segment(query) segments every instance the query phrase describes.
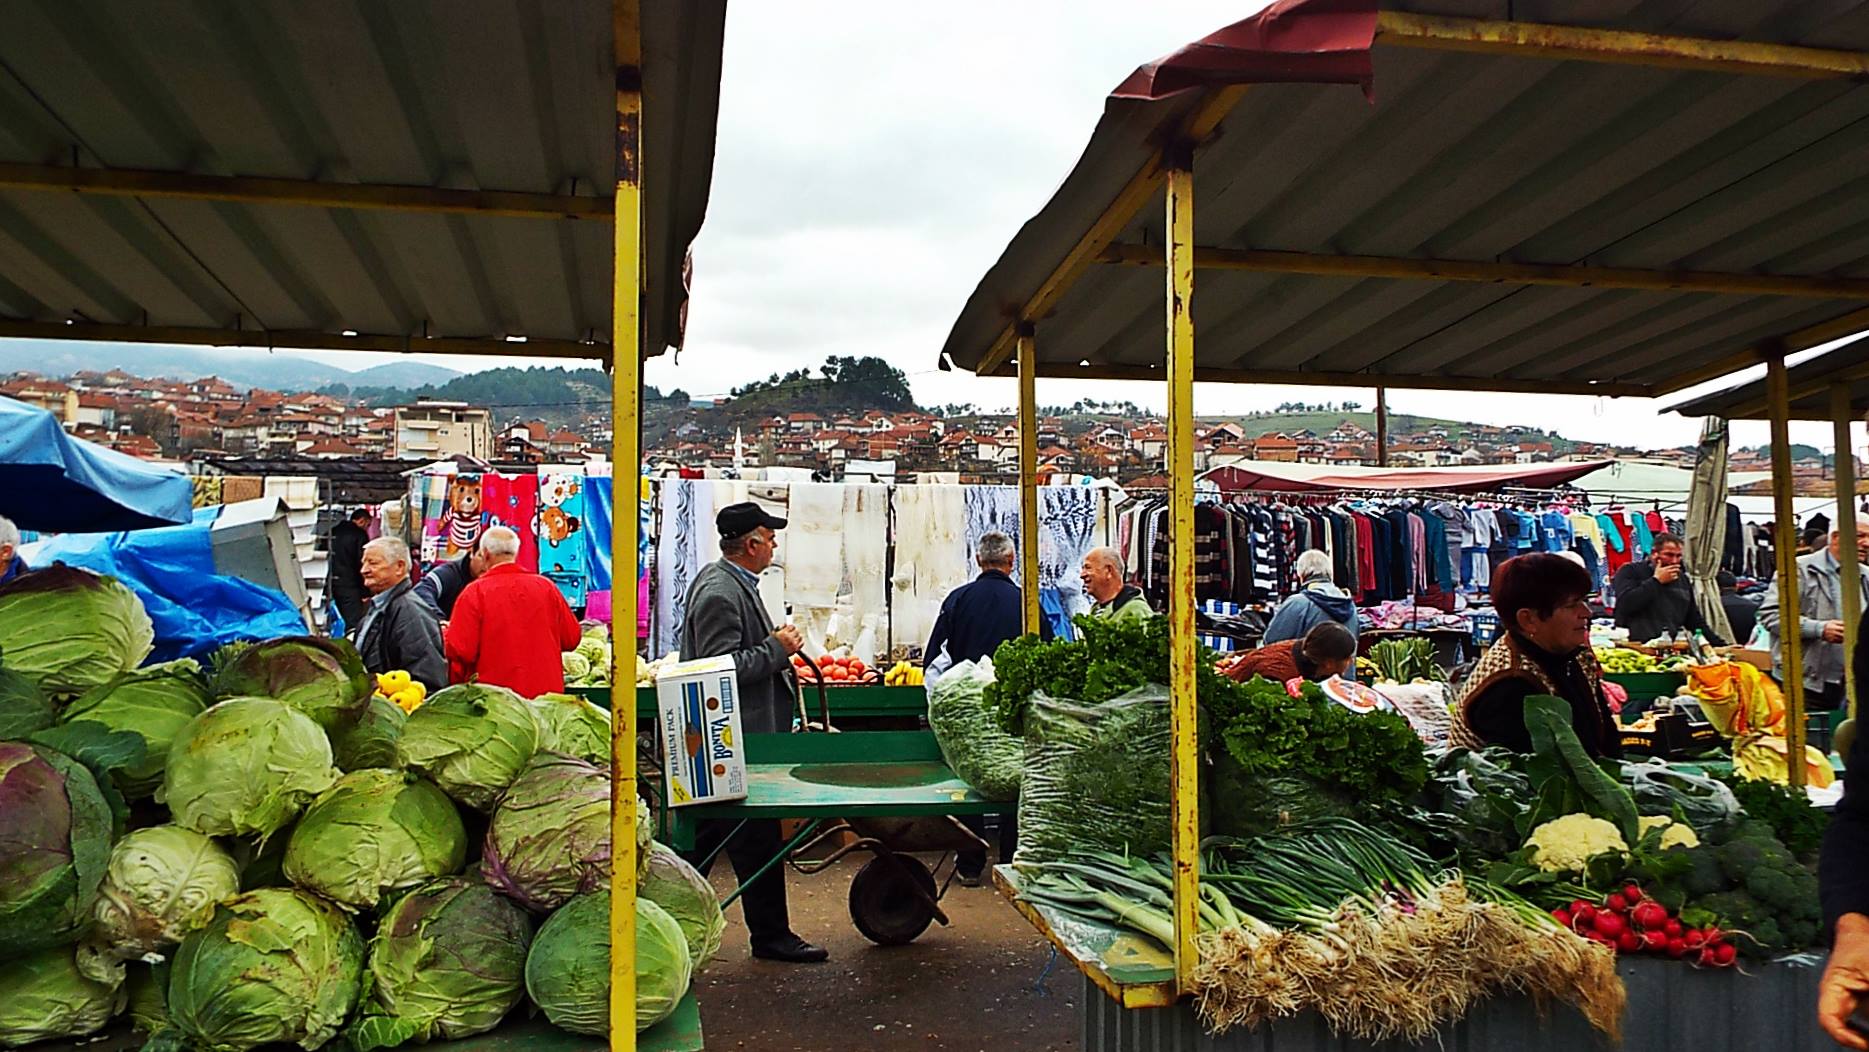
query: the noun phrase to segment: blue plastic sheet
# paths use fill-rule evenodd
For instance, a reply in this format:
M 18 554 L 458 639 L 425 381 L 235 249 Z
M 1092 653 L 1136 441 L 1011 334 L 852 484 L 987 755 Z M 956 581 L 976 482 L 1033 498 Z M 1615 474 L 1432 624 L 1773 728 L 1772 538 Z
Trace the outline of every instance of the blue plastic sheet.
M 14 399 L 0 397 L 0 513 L 24 528 L 43 531 L 129 530 L 189 523 L 192 503 L 192 482 L 184 475 L 68 435 L 50 413 Z
M 155 627 L 155 647 L 149 663 L 188 657 L 202 658 L 226 643 L 306 633 L 304 621 L 285 593 L 239 578 L 216 573 L 209 529 L 221 509 L 217 506 L 197 510 L 190 525 L 101 534 L 63 534 L 27 547 L 22 554 L 33 568 L 59 562 L 115 577 L 130 587 L 142 601 Z

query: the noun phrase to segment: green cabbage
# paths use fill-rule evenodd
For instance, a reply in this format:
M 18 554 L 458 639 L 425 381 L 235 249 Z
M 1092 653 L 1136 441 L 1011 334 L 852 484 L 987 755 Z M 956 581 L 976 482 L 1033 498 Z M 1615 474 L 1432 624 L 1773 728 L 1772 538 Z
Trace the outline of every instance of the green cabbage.
M 310 636 L 293 636 L 266 641 L 241 649 L 217 669 L 213 683 L 215 695 L 223 698 L 239 696 L 268 697 L 283 701 L 312 717 L 321 726 L 332 732 L 350 726 L 362 715 L 374 691 L 374 683 L 354 646 L 349 641 Z
M 399 768 L 396 747 L 409 716 L 399 706 L 379 695 L 372 695 L 362 716 L 355 724 L 329 733 L 336 764 L 340 770 L 349 772 L 367 768 Z
M 33 733 L 51 726 L 56 722 L 56 711 L 35 682 L 19 672 L 0 666 L 0 740 L 23 740 Z
M 43 691 L 53 695 L 75 695 L 101 685 L 121 673 L 137 667 L 153 650 L 154 628 L 140 600 L 128 587 L 115 579 L 59 564 L 0 584 L 0 640 L 4 641 L 6 667 L 35 681 Z
M 546 693 L 533 700 L 533 707 L 541 728 L 540 750 L 570 755 L 594 764 L 607 766 L 610 760 L 611 742 L 611 719 L 607 710 L 573 695 Z
M 371 1052 L 412 1041 L 455 1040 L 491 1031 L 524 998 L 524 967 L 533 932 L 529 915 L 483 883 L 463 877 L 450 877 L 427 884 L 402 897 L 383 919 L 371 944 L 366 979 L 369 991 L 359 1019 L 349 1028 L 353 1052 Z
M 175 825 L 159 825 L 131 832 L 112 849 L 96 910 L 96 938 L 113 957 L 129 961 L 151 954 L 164 953 L 210 919 L 216 904 L 239 893 L 239 871 L 232 857 L 210 838 Z
M 534 941 L 525 966 L 526 991 L 552 1024 L 573 1033 L 607 1036 L 610 977 L 609 893 L 605 889 L 576 897 L 547 919 Z M 640 1032 L 670 1016 L 688 991 L 692 973 L 687 943 L 680 926 L 664 909 L 646 898 L 636 899 L 636 1029 Z
M 293 1042 L 308 1050 L 317 1049 L 337 1033 L 358 999 L 364 952 L 363 942 L 343 912 L 306 891 L 264 887 L 221 904 L 206 927 L 187 936 L 173 959 L 168 990 L 169 1020 L 199 1052 L 243 1052 L 264 1045 Z
M 128 1002 L 127 1011 L 135 1031 L 149 1036 L 168 1028 L 167 995 L 169 964 L 164 961 L 153 964 L 138 962 L 130 962 L 124 988 Z
M 0 742 L 0 961 L 26 951 L 68 943 L 89 926 L 110 852 L 113 816 L 94 776 L 81 763 L 53 750 L 20 742 Z
M 482 812 L 490 811 L 497 798 L 525 767 L 538 747 L 539 728 L 530 703 L 513 692 L 501 687 L 471 684 L 452 686 L 434 694 L 411 715 L 397 744 L 400 763 L 427 775 L 455 800 Z
M 610 780 L 607 771 L 575 758 L 553 753 L 539 753 L 502 796 L 489 824 L 481 867 L 484 880 L 526 908 L 541 913 L 559 907 L 575 895 L 607 885 L 610 869 Z
M 577 651 L 569 651 L 561 654 L 561 665 L 564 676 L 568 682 L 582 682 L 591 676 L 592 669 L 590 661 L 582 654 Z
M 345 906 L 372 908 L 385 896 L 461 870 L 466 856 L 466 834 L 460 815 L 445 794 L 424 779 L 407 772 L 370 768 L 345 775 L 308 807 L 290 834 L 283 863 L 283 874 L 294 883 Z
M 574 651 L 583 656 L 593 669 L 608 669 L 611 657 L 610 644 L 606 639 L 600 636 L 585 635 Z
M 76 965 L 72 946 L 60 946 L 0 960 L 0 1047 L 17 1048 L 48 1039 L 85 1037 L 103 1028 L 125 1003 L 121 986 L 90 979 Z
M 256 697 L 225 700 L 190 721 L 171 746 L 164 784 L 156 799 L 167 803 L 177 824 L 209 836 L 255 836 L 267 838 L 290 822 L 312 798 L 330 788 L 337 777 L 327 736 L 308 716 L 281 701 Z
M 174 738 L 189 721 L 204 711 L 211 699 L 197 663 L 186 658 L 129 672 L 85 693 L 63 712 L 61 722 L 93 721 L 116 731 L 134 732 L 144 740 L 145 750 L 143 761 L 113 773 L 115 782 L 126 797 L 137 798 L 151 796 L 163 780 L 168 753 Z
M 639 895 L 659 905 L 678 922 L 687 942 L 693 971 L 700 972 L 719 950 L 726 927 L 724 914 L 711 885 L 696 869 L 665 845 L 656 842 L 649 848 L 647 865 L 639 881 Z

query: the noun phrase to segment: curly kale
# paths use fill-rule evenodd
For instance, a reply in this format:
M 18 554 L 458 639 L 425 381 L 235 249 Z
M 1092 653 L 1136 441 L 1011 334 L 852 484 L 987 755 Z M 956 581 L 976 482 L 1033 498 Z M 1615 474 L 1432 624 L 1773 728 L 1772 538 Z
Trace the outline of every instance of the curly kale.
M 1722 779 L 1730 788 L 1748 819 L 1767 823 L 1787 848 L 1800 858 L 1813 858 L 1819 850 L 1829 820 L 1826 812 L 1812 805 L 1804 792 L 1778 783 L 1732 775 Z

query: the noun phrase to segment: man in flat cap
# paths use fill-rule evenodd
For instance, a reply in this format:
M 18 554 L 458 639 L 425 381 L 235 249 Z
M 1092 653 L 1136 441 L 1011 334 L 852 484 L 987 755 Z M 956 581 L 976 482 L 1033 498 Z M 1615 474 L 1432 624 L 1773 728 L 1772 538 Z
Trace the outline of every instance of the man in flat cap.
M 723 558 L 701 569 L 689 588 L 679 654 L 683 661 L 726 655 L 734 657 L 744 733 L 776 733 L 790 730 L 795 688 L 789 658 L 802 646 L 802 634 L 792 624 L 775 628 L 758 593 L 759 575 L 772 563 L 777 549 L 776 531 L 786 527 L 786 520 L 770 514 L 752 501 L 722 507 L 716 518 Z M 692 859 L 706 859 L 726 837 L 726 852 L 744 889 L 741 899 L 754 958 L 805 963 L 827 960 L 828 952 L 790 931 L 784 866 L 776 866 L 749 883 L 749 878 L 783 850 L 784 842 L 777 820 L 753 820 L 742 825 L 729 821 L 709 821 L 698 831 Z

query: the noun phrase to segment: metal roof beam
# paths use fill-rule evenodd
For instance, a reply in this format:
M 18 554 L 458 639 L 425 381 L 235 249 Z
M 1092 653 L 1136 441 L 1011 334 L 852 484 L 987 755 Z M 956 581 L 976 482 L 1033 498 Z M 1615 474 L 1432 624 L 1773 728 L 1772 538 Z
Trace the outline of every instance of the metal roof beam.
M 614 201 L 609 197 L 377 184 L 357 184 L 241 176 L 229 177 L 165 171 L 0 163 L 0 190 L 65 191 L 93 195 L 183 199 L 363 210 L 387 210 L 421 213 L 447 213 L 546 219 L 611 219 Z
M 1660 68 L 1805 79 L 1869 79 L 1869 53 L 1745 41 L 1721 40 L 1549 24 L 1448 17 L 1385 10 L 1378 13 L 1377 43 L 1428 49 L 1587 62 L 1638 65 Z
M 1018 322 L 1037 322 L 1050 313 L 1086 269 L 1156 194 L 1166 180 L 1161 154 L 1157 149 L 1121 189 L 1023 305 L 974 368 L 977 375 L 991 374 L 1012 361 Z M 1248 85 L 1229 85 L 1208 93 L 1187 120 L 1178 138 L 1198 144 L 1208 138 L 1247 90 Z
M 1673 271 L 1626 268 L 1322 254 L 1284 251 L 1196 248 L 1196 268 L 1313 275 L 1605 288 L 1841 299 L 1869 299 L 1869 280 L 1863 279 Z M 1158 246 L 1112 245 L 1099 256 L 1099 262 L 1130 265 L 1161 265 L 1162 254 Z
M 1558 394 L 1611 397 L 1653 397 L 1654 389 L 1646 385 L 1617 382 L 1592 383 L 1560 380 L 1527 380 L 1506 378 L 1413 376 L 1383 374 L 1256 370 L 1196 366 L 1194 381 L 1208 383 L 1251 384 L 1491 392 L 1501 393 Z M 1115 364 L 1082 366 L 1069 362 L 1040 363 L 1036 375 L 1048 378 L 1164 381 L 1165 373 L 1157 366 Z
M 587 359 L 608 358 L 609 345 L 558 339 L 512 340 L 496 338 L 434 337 L 365 334 L 349 335 L 297 330 L 253 330 L 168 326 L 149 326 L 84 322 L 66 323 L 0 319 L 0 338 L 24 338 L 239 347 L 369 351 L 374 352 L 462 354 Z

